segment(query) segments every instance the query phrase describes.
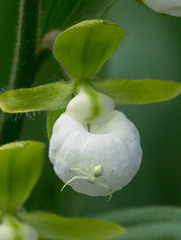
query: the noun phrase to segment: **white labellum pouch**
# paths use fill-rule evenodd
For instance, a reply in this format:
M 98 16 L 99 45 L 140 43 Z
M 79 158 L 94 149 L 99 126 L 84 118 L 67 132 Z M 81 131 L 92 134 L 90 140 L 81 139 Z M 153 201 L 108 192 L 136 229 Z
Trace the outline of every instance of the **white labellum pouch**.
M 70 110 L 60 116 L 55 123 L 53 129 L 53 133 L 50 142 L 49 155 L 50 159 L 54 166 L 55 171 L 58 176 L 65 184 L 63 188 L 67 185 L 70 185 L 75 191 L 92 196 L 103 196 L 110 195 L 114 192 L 121 189 L 130 182 L 137 172 L 140 166 L 142 157 L 142 150 L 140 144 L 140 139 L 138 131 L 132 122 L 128 120 L 124 114 L 111 108 L 105 117 L 105 111 L 103 111 L 103 117 L 99 116 L 99 121 L 94 120 L 89 124 L 83 123 L 78 121 L 67 113 Z M 81 97 L 81 101 L 77 104 L 84 104 Z M 82 106 L 80 115 L 82 115 L 83 108 Z M 106 98 L 106 102 L 108 97 L 104 95 Z M 69 106 L 72 105 L 70 101 Z M 73 103 L 75 102 L 73 98 Z
M 181 0 L 143 0 L 143 2 L 155 11 L 158 12 L 168 14 L 174 16 L 180 17 L 181 15 Z

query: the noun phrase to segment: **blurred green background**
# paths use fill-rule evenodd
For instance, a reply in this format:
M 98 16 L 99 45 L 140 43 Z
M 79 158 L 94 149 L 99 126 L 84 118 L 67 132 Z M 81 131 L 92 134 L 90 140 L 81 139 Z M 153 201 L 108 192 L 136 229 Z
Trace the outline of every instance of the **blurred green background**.
M 100 197 L 90 197 L 74 192 L 69 186 L 62 192 L 60 191 L 63 184 L 54 173 L 52 165 L 48 158 L 48 143 L 46 129 L 46 113 L 28 114 L 23 129 L 22 135 L 20 140 L 36 140 L 46 142 L 46 148 L 44 165 L 41 177 L 36 187 L 25 205 L 28 210 L 40 209 L 55 212 L 64 216 L 90 216 L 116 209 L 141 206 L 160 205 L 168 205 L 181 206 L 181 112 L 180 108 L 181 104 L 181 95 L 171 101 L 162 103 L 133 106 L 119 106 L 118 109 L 124 112 L 131 121 L 135 123 L 140 132 L 143 151 L 143 162 L 139 172 L 129 185 L 119 192 L 114 193 L 112 200 L 106 203 L 106 198 Z M 149 79 L 161 79 L 181 82 L 181 18 L 163 16 L 139 4 L 133 0 L 118 0 L 106 13 L 103 18 L 117 23 L 123 27 L 126 32 L 126 36 L 116 52 L 101 70 L 99 74 L 100 78 L 107 78 L 112 77 L 116 78 Z M 4 1 L 0 1 L 0 50 L 1 54 L 0 61 L 0 86 L 2 90 L 6 89 L 12 61 L 13 51 L 15 44 L 18 0 L 8 0 Z M 48 60 L 44 64 L 37 77 L 35 85 L 52 82 L 60 79 L 60 74 L 58 65 L 51 55 Z M 18 122 L 19 115 L 10 116 L 13 122 L 17 118 Z

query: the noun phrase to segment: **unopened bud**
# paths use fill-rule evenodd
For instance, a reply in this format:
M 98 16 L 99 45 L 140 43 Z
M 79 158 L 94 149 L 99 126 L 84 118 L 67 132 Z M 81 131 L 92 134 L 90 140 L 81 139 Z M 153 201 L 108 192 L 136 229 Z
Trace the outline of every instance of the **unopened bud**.
M 7 217 L 6 216 L 3 222 L 0 226 L 0 240 L 34 240 L 38 240 L 38 236 L 36 231 L 30 226 L 29 225 L 18 222 L 14 217 L 10 216 Z

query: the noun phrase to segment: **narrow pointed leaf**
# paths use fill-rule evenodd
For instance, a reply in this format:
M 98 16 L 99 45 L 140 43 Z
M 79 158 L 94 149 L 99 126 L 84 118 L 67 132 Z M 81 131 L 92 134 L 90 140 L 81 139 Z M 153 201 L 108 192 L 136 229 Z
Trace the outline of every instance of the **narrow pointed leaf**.
M 35 212 L 33 213 L 20 213 L 19 216 L 22 221 L 32 226 L 38 233 L 40 237 L 45 238 L 59 239 L 70 240 L 103 240 L 110 239 L 121 234 L 126 230 L 117 224 L 112 223 L 98 220 L 94 219 L 72 218 L 63 218 L 51 213 L 43 212 Z
M 70 100 L 73 92 L 73 83 L 57 82 L 40 86 L 31 88 L 20 89 L 16 90 L 12 90 L 5 92 L 0 95 L 0 108 L 5 112 L 13 113 L 24 112 L 39 111 L 43 111 L 52 110 L 60 108 L 65 107 Z
M 20 142 L 16 142 L 7 144 L 0 147 L 0 210 L 5 211 L 13 211 L 19 207 L 27 198 L 31 192 L 39 177 L 42 169 L 43 151 L 44 146 L 42 143 L 30 141 L 24 141 Z
M 101 17 L 101 15 L 117 0 L 98 0 L 100 1 L 94 0 L 65 0 L 50 0 L 44 0 L 42 3 L 42 12 L 41 25 L 42 33 L 44 33 L 50 30 L 57 28 L 62 29 L 73 24 L 73 23 L 81 21 L 87 19 L 97 18 Z
M 124 210 L 120 210 L 108 213 L 98 217 L 107 221 L 113 221 L 124 226 L 127 230 L 125 234 L 114 239 L 121 240 L 159 240 L 179 240 L 181 235 L 181 208 L 173 207 L 147 207 L 143 208 L 132 209 Z
M 89 20 L 77 24 L 61 33 L 57 38 L 55 42 L 54 49 L 55 57 L 66 69 L 71 78 L 81 80 L 85 80 L 89 79 L 95 75 L 96 73 L 110 56 L 112 55 L 117 48 L 119 44 L 122 40 L 124 36 L 124 30 L 118 25 L 109 21 L 99 20 Z
M 158 102 L 166 101 L 174 98 L 181 93 L 181 84 L 177 82 L 168 81 L 160 80 L 141 80 L 121 79 L 108 79 L 104 81 L 97 81 L 93 83 L 93 86 L 95 90 L 102 92 L 114 99 L 114 100 L 117 105 L 126 104 L 142 104 Z

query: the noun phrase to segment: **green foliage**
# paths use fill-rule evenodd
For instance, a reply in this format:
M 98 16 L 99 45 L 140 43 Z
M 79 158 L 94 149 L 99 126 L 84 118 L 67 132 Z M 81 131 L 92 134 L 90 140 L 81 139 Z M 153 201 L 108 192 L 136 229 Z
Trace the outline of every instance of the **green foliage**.
M 44 85 L 37 87 L 25 89 L 12 90 L 5 92 L 4 93 L 0 95 L 0 105 L 1 109 L 5 112 L 14 113 L 20 112 L 43 111 L 51 110 L 65 107 L 70 100 L 72 96 L 73 88 L 73 83 L 58 82 Z
M 137 2 L 143 5 L 145 5 L 143 1 L 144 0 L 136 0 Z
M 121 79 L 108 79 L 104 81 L 97 81 L 92 83 L 93 87 L 98 91 L 102 92 L 109 96 L 114 100 L 117 105 L 126 104 L 142 104 L 158 102 L 165 101 L 169 100 L 175 97 L 181 93 L 181 84 L 177 82 L 168 81 L 160 80 L 141 80 Z
M 12 70 L 10 74 L 8 89 L 18 88 L 23 87 L 29 87 L 34 80 L 35 76 L 35 60 L 36 48 L 38 36 L 39 19 L 40 5 L 40 1 L 19 0 L 19 13 L 18 24 L 17 28 L 18 28 L 16 39 L 16 43 L 14 53 L 13 63 Z
M 146 208 L 141 208 L 125 210 L 121 210 L 103 215 L 102 214 L 101 219 L 113 221 L 126 227 L 126 233 L 119 237 L 115 239 L 120 240 L 176 240 L 180 240 L 181 232 L 181 208 L 171 207 L 144 207 Z
M 52 129 L 55 122 L 60 116 L 64 111 L 65 113 L 65 108 L 61 109 L 56 109 L 58 110 L 49 111 L 47 119 L 47 128 L 48 138 L 49 140 L 52 134 Z
M 89 20 L 77 24 L 60 34 L 57 38 L 55 44 L 55 56 L 65 67 L 72 78 L 83 81 L 90 80 L 110 56 L 111 56 L 118 46 L 124 35 L 124 30 L 119 26 L 109 21 L 99 20 Z M 11 90 L 0 95 L 0 106 L 3 111 L 11 113 L 20 112 L 58 110 L 55 112 L 50 112 L 48 119 L 48 135 L 51 136 L 52 126 L 62 110 L 59 109 L 64 109 L 72 97 L 77 87 L 77 82 L 67 83 L 62 81 L 27 89 Z M 95 80 L 92 83 L 93 88 L 98 91 L 102 92 L 113 98 L 117 105 L 126 104 L 141 104 L 157 102 L 170 100 L 180 94 L 181 90 L 181 86 L 179 83 L 175 82 L 159 80 L 142 80 L 120 79 L 108 79 L 104 81 Z
M 41 143 L 29 141 L 16 142 L 4 145 L 0 147 L 0 175 L 1 179 L 0 184 L 0 213 L 3 214 L 9 213 L 14 214 L 17 209 L 16 217 L 19 217 L 21 221 L 33 227 L 37 232 L 40 237 L 44 238 L 82 240 L 86 239 L 89 240 L 109 239 L 121 234 L 126 230 L 117 224 L 111 223 L 104 221 L 89 219 L 74 218 L 72 219 L 66 219 L 50 213 L 42 212 L 26 213 L 18 210 L 23 203 L 27 198 L 31 192 L 40 174 L 42 166 L 43 148 L 43 144 Z M 11 214 L 10 218 L 14 216 Z
M 63 218 L 51 213 L 43 212 L 23 213 L 23 212 L 18 215 L 22 221 L 32 226 L 38 233 L 40 237 L 45 238 L 61 239 L 68 240 L 104 240 L 109 239 L 122 234 L 126 230 L 117 224 L 112 223 L 94 219 L 72 218 Z
M 58 61 L 65 67 L 68 73 L 72 79 L 83 80 L 88 80 L 93 77 L 105 62 L 114 52 L 117 48 L 119 44 L 122 40 L 124 36 L 124 30 L 118 25 L 114 23 L 109 21 L 99 20 L 91 20 L 79 23 L 68 29 L 62 33 L 58 36 L 55 42 L 54 49 L 55 56 Z
M 75 23 L 76 22 L 81 21 L 87 19 L 95 18 L 99 18 L 113 3 L 117 1 L 118 0 L 98 0 L 100 1 L 94 0 L 65 0 L 54 0 L 48 1 L 50 0 L 44 0 L 42 4 L 42 18 L 41 25 L 42 33 L 44 33 L 53 29 L 58 29 L 56 28 L 62 29 Z
M 29 1 L 20 1 L 28 3 L 22 7 L 21 17 L 22 15 L 22 25 L 19 25 L 19 40 L 16 50 L 15 61 L 12 67 L 13 71 L 12 80 L 9 84 L 4 82 L 2 86 L 14 87 L 30 87 L 35 79 L 35 75 L 41 65 L 36 65 L 37 42 L 36 35 L 38 33 L 37 29 L 40 27 L 42 35 L 48 31 L 56 28 L 61 29 L 65 28 L 82 19 L 98 18 L 104 11 L 115 0 L 77 0 L 79 1 L 71 0 L 51 0 L 43 0 L 43 9 L 39 10 L 39 1 L 32 3 Z M 37 155 L 42 155 L 33 146 L 26 155 L 21 155 L 21 151 L 14 154 L 19 143 L 11 144 L 12 149 L 12 153 L 8 152 L 3 145 L 0 149 L 0 207 L 3 206 L 4 210 L 8 209 L 12 210 L 20 205 L 26 199 L 30 192 L 30 184 L 33 186 L 39 173 L 40 160 Z M 144 209 L 127 210 L 107 215 L 107 219 L 123 224 L 128 228 L 127 233 L 117 239 L 138 240 L 156 240 L 180 240 L 180 209 L 176 208 L 146 208 Z M 109 80 L 102 82 L 94 82 L 93 85 L 96 90 L 106 93 L 114 99 L 119 104 L 138 104 L 168 100 L 176 96 L 180 93 L 180 84 L 176 83 L 157 80 Z M 52 88 L 52 95 L 40 86 L 40 89 L 34 92 L 27 90 L 16 90 L 2 94 L 0 98 L 4 109 L 11 112 L 37 111 L 53 109 L 65 106 L 71 97 L 73 90 L 69 91 L 65 83 L 65 88 L 61 88 L 57 82 L 57 88 Z M 169 53 L 168 59 L 176 59 L 173 67 L 170 61 L 162 61 L 166 59 L 163 53 L 159 55 L 161 64 L 164 69 L 170 69 L 170 75 L 175 79 L 176 73 L 176 69 L 179 63 L 177 55 L 172 55 L 174 47 L 167 51 L 171 44 L 167 39 L 171 39 L 174 46 L 179 42 L 177 32 L 179 26 L 176 24 L 176 20 L 170 18 L 167 23 L 168 33 L 164 28 L 157 28 L 155 20 L 147 18 L 146 14 L 139 13 L 136 8 L 133 15 L 136 22 L 135 16 L 139 16 L 141 20 L 148 19 L 147 26 L 152 35 L 159 37 L 157 32 L 167 33 L 165 53 Z M 173 191 L 168 192 L 169 189 L 160 191 L 161 181 L 159 169 L 154 178 L 155 184 L 160 184 L 156 188 L 160 195 L 150 193 L 149 194 L 157 197 L 151 200 L 161 202 L 179 204 L 179 195 L 175 198 L 173 192 L 176 192 L 177 176 L 175 176 L 168 187 Z M 175 128 L 170 128 L 164 136 L 170 146 L 175 146 L 170 149 L 170 155 L 179 156 L 179 139 L 173 144 L 174 131 L 179 137 L 179 115 L 177 115 L 174 121 Z M 7 24 L 2 35 L 4 56 L 2 54 L 2 62 L 7 67 L 2 67 L 1 72 L 5 69 L 8 74 L 10 67 L 5 59 L 11 51 L 11 47 L 8 43 L 14 34 L 14 28 L 10 35 L 7 28 L 13 24 Z M 53 124 L 56 119 L 63 110 L 59 109 L 49 112 L 48 121 L 49 136 L 50 136 Z M 155 58 L 149 57 L 147 53 L 145 58 L 140 66 L 145 66 L 144 62 L 154 64 Z M 46 228 L 50 235 L 57 234 L 58 225 L 54 226 L 50 224 L 52 228 Z M 123 192 L 122 205 L 130 203 L 129 199 L 130 195 Z M 3 128 L 8 130 L 6 136 L 11 135 L 18 123 L 11 127 L 7 126 Z M 144 23 L 140 21 L 139 24 L 133 24 L 134 28 L 138 27 L 137 31 L 141 37 L 142 26 Z M 12 16 L 2 8 L 1 13 L 7 16 L 7 23 Z M 138 38 L 133 38 L 133 46 L 137 42 L 141 45 L 145 52 L 145 45 L 138 41 Z M 131 9 L 127 9 L 130 14 L 120 14 L 124 22 L 123 15 L 128 16 L 128 21 L 131 21 Z M 7 1 L 10 6 L 10 9 L 17 7 L 17 2 Z M 163 155 L 165 168 L 169 168 L 169 163 L 170 159 L 165 159 Z M 11 170 L 13 166 L 16 172 L 16 176 L 12 175 L 10 170 L 7 175 L 6 169 Z M 47 225 L 48 220 L 40 218 L 43 227 Z M 159 45 L 153 41 L 152 50 L 158 49 Z M 161 75 L 165 73 L 160 70 L 159 61 L 156 70 Z M 41 11 L 42 17 L 41 27 L 38 23 L 39 15 Z M 82 225 L 84 219 L 82 219 L 79 226 L 80 233 L 85 225 Z M 10 94 L 12 97 L 10 102 L 7 97 L 7 107 L 4 99 Z M 164 118 L 162 124 L 165 126 L 171 123 Z M 28 164 L 26 168 L 28 171 L 20 171 L 25 169 L 23 165 L 26 159 Z M 78 205 L 74 204 L 69 205 L 69 212 Z M 67 228 L 69 228 L 68 223 L 76 219 L 64 219 L 67 224 Z M 102 211 L 98 207 L 92 206 L 93 211 Z M 164 174 L 160 174 L 167 179 L 169 185 L 169 177 L 166 178 L 166 172 L 164 168 Z M 39 199 L 40 206 L 46 195 L 42 194 L 42 199 Z M 144 203 L 144 198 L 141 194 L 141 198 L 137 200 Z M 66 210 L 67 197 L 66 200 L 62 205 Z M 23 181 L 20 181 L 20 187 L 17 179 L 23 177 Z M 17 163 L 17 156 L 21 157 L 21 161 Z M 130 70 L 130 74 L 139 74 L 134 71 Z M 31 162 L 28 156 L 30 153 L 32 157 Z M 10 181 L 3 182 L 7 177 Z M 129 30 L 134 37 L 134 31 Z M 132 60 L 138 57 L 136 53 Z M 117 203 L 118 205 L 120 200 L 118 196 Z M 176 185 L 172 188 L 173 181 Z M 6 80 L 8 76 L 1 78 Z M 174 105 L 176 112 L 180 112 L 176 108 Z M 8 158 L 11 154 L 13 159 Z M 2 212 L 0 210 L 0 221 Z M 92 235 L 94 232 L 94 228 L 92 228 Z M 171 171 L 177 168 L 176 165 Z M 150 48 L 150 43 L 146 45 Z M 0 122 L 4 122 L 1 117 Z M 14 164 L 9 164 L 15 160 Z M 145 175 L 145 179 L 150 177 Z M 26 182 L 26 187 L 22 187 Z M 80 205 L 84 204 L 80 200 Z M 81 210 L 82 215 L 85 210 Z M 34 181 L 30 175 L 33 175 Z M 11 177 L 16 180 L 12 181 Z M 142 3 L 141 0 L 136 1 Z M 6 1 L 2 1 L 3 5 Z M 22 91 L 22 99 L 20 93 Z M 17 135 L 13 139 L 17 139 Z M 154 21 L 154 24 L 149 24 Z M 19 104 L 22 104 L 22 109 Z M 4 193 L 6 194 L 3 200 Z M 150 198 L 147 195 L 146 199 Z M 72 233 L 73 238 L 75 233 Z M 50 55 L 48 50 L 48 57 Z M 175 75 L 171 72 L 174 71 Z M 52 218 L 48 215 L 53 222 Z M 72 83 L 72 89 L 74 88 Z M 29 103 L 27 102 L 29 97 Z
M 2 66 L 0 74 L 1 76 L 1 80 L 6 79 L 3 83 L 1 87 L 6 85 L 8 90 L 13 89 L 31 87 L 35 81 L 36 75 L 43 63 L 47 58 L 52 57 L 52 50 L 50 50 L 52 43 L 55 39 L 55 38 L 42 50 L 42 42 L 44 39 L 44 35 L 50 31 L 55 29 L 59 31 L 81 20 L 89 19 L 101 16 L 116 0 L 91 0 L 93 1 L 85 0 L 50 0 L 37 1 L 23 0 L 19 0 L 18 26 L 16 26 L 17 18 L 17 1 L 6 0 L 1 3 L 1 29 L 0 27 L 1 35 L 0 40 L 3 47 L 1 52 Z M 17 139 L 19 134 L 19 130 L 21 127 L 22 121 L 18 121 L 15 125 L 13 121 L 6 121 L 8 115 L 4 114 L 1 114 L 0 119 L 0 140 L 1 144 Z M 16 41 L 16 45 L 13 55 L 13 62 L 12 59 L 12 51 L 14 47 Z M 17 30 L 16 40 L 14 39 L 15 31 L 15 26 Z M 9 131 L 4 134 L 4 129 L 9 129 Z M 9 134 L 9 132 L 13 132 L 15 134 Z
M 0 210 L 5 212 L 8 211 L 14 211 L 21 206 L 23 202 L 27 199 L 38 179 L 42 168 L 43 150 L 44 146 L 42 143 L 30 141 L 23 141 L 21 142 L 16 142 L 7 144 L 0 147 Z

